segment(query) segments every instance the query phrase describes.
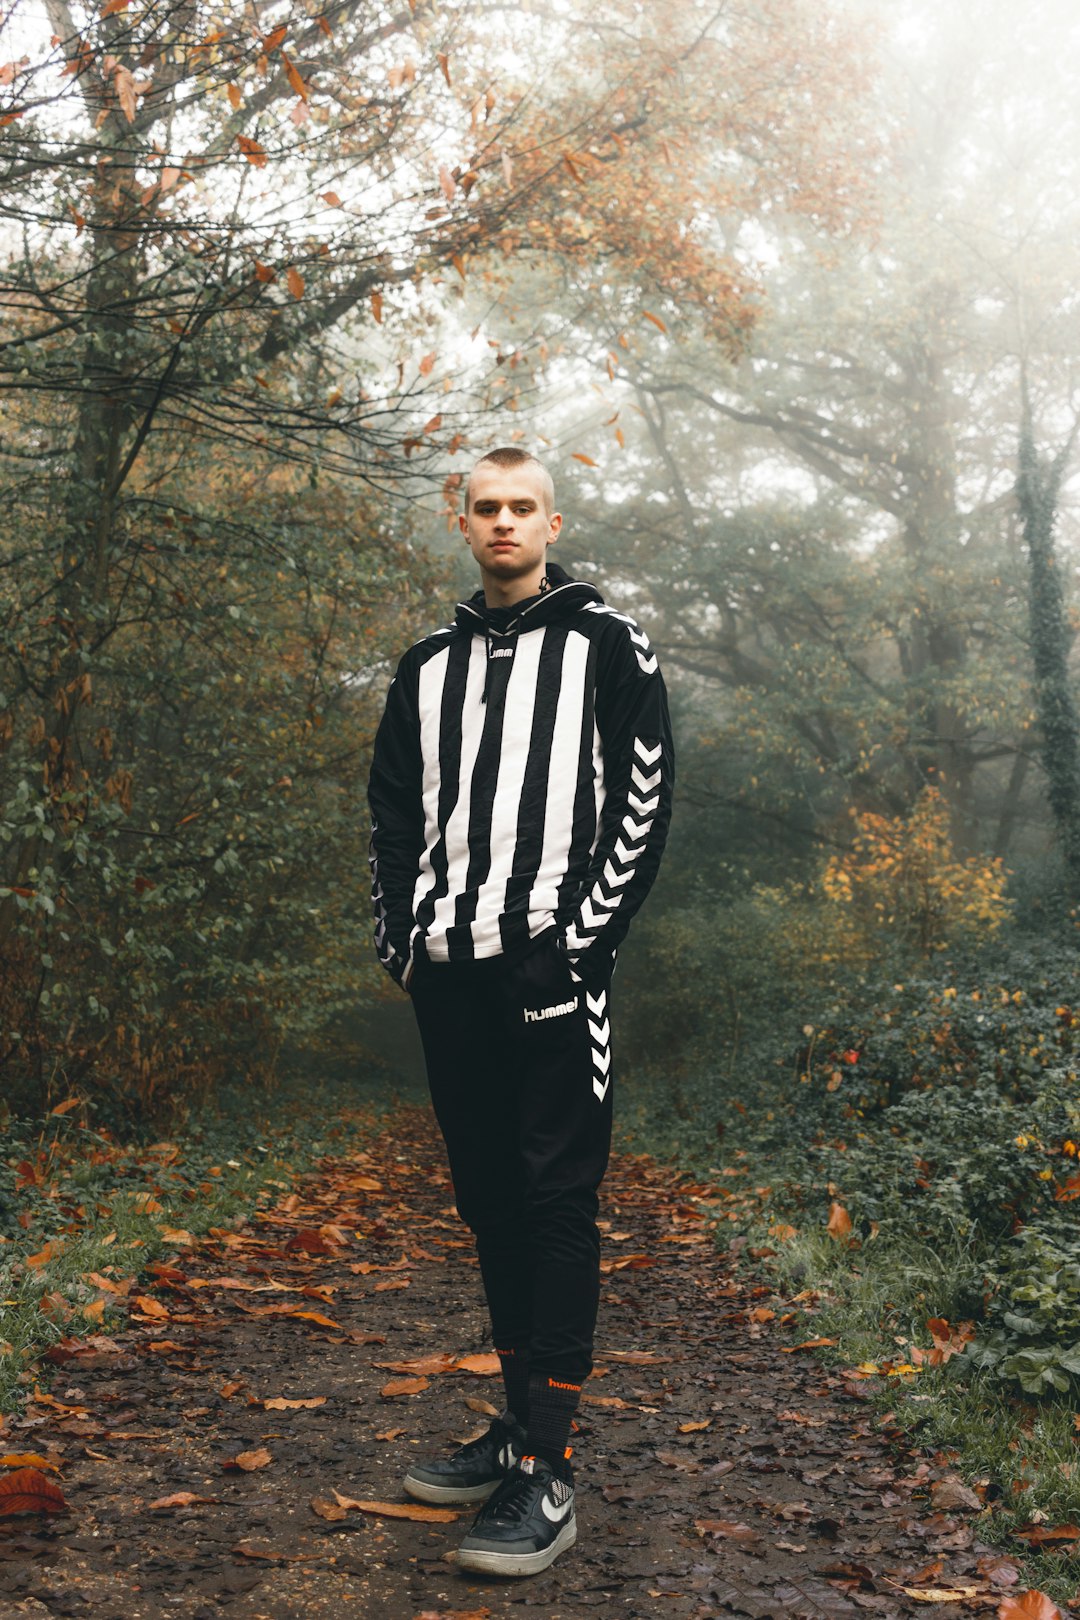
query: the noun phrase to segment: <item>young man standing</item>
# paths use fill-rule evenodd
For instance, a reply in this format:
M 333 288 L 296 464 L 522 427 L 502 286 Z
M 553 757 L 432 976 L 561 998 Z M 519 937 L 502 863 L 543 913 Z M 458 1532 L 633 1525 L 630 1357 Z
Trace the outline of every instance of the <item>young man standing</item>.
M 655 654 L 634 620 L 607 606 L 597 590 L 546 561 L 562 527 L 549 474 L 535 458 L 516 448 L 485 455 L 471 471 L 460 526 L 480 570 L 482 589 L 457 607 L 455 622 L 412 646 L 399 663 L 376 739 L 369 789 L 376 944 L 383 966 L 413 997 L 435 1113 L 445 1139 L 459 1213 L 473 1232 L 506 1392 L 506 1409 L 485 1435 L 444 1459 L 411 1466 L 404 1490 L 424 1502 L 484 1503 L 457 1556 L 461 1568 L 524 1576 L 544 1569 L 577 1538 L 569 1437 L 582 1384 L 590 1371 L 599 1289 L 598 1188 L 607 1165 L 612 1109 L 608 991 L 616 949 L 656 876 L 670 816 L 673 758 L 666 693 Z

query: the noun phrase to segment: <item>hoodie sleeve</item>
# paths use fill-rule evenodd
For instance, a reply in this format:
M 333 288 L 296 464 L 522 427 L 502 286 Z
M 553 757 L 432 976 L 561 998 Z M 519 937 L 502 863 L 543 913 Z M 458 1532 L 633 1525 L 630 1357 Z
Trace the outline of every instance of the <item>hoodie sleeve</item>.
M 424 844 L 423 788 L 415 660 L 405 655 L 389 688 L 384 713 L 376 734 L 368 790 L 371 818 L 370 853 L 376 950 L 383 967 L 406 990 L 412 971 L 411 938 L 413 928 L 412 901 Z
M 603 757 L 605 792 L 596 848 L 570 920 L 563 933 L 562 944 L 576 973 L 588 984 L 609 974 L 614 953 L 654 881 L 668 834 L 674 777 L 674 754 L 666 691 L 657 659 L 644 632 L 629 617 L 611 615 L 617 626 L 605 636 L 598 662 L 595 710 Z

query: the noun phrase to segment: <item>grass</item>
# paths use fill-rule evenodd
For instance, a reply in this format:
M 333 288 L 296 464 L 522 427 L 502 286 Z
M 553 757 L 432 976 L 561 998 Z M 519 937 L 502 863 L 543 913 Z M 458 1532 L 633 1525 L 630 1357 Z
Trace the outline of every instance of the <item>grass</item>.
M 888 1434 L 912 1448 L 948 1455 L 950 1466 L 967 1482 L 984 1490 L 993 1510 L 978 1519 L 978 1535 L 989 1543 L 1015 1548 L 1017 1531 L 1034 1521 L 1051 1526 L 1080 1523 L 1080 1403 L 1066 1396 L 1029 1400 L 1012 1395 L 1004 1385 L 957 1355 L 940 1367 L 923 1365 L 917 1373 L 888 1373 L 888 1366 L 912 1365 L 912 1346 L 927 1352 L 933 1346 L 926 1320 L 940 1317 L 956 1324 L 970 1288 L 971 1264 L 969 1245 L 958 1237 L 952 1243 L 888 1245 L 871 1241 L 852 1249 L 822 1234 L 797 1235 L 779 1244 L 763 1224 L 751 1232 L 751 1245 L 765 1260 L 784 1294 L 812 1293 L 812 1330 L 803 1321 L 797 1335 L 837 1339 L 837 1344 L 816 1352 L 829 1364 L 841 1368 L 878 1367 L 881 1374 L 865 1376 L 862 1386 Z M 1032 1553 L 1024 1558 L 1025 1580 L 1060 1602 L 1076 1595 L 1080 1584 L 1080 1556 L 1074 1551 Z

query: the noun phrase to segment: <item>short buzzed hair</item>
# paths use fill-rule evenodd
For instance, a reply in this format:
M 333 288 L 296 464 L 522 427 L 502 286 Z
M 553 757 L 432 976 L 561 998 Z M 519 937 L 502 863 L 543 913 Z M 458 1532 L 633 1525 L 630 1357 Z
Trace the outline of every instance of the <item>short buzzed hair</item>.
M 554 483 L 546 467 L 531 453 L 514 446 L 505 446 L 496 448 L 484 454 L 475 464 L 466 483 L 465 496 L 465 512 L 469 512 L 472 473 L 482 466 L 488 464 L 507 469 L 530 465 L 536 467 L 540 473 L 546 514 L 550 515 L 554 511 L 555 501 Z

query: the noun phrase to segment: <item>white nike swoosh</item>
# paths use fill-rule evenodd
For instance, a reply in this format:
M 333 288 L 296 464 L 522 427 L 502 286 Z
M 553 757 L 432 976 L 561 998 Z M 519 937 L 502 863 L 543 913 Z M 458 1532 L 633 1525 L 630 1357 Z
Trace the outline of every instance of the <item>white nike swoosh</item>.
M 551 1523 L 558 1523 L 567 1517 L 573 1506 L 573 1497 L 568 1498 L 562 1505 L 554 1505 L 546 1495 L 542 1498 L 541 1507 L 545 1516 Z

